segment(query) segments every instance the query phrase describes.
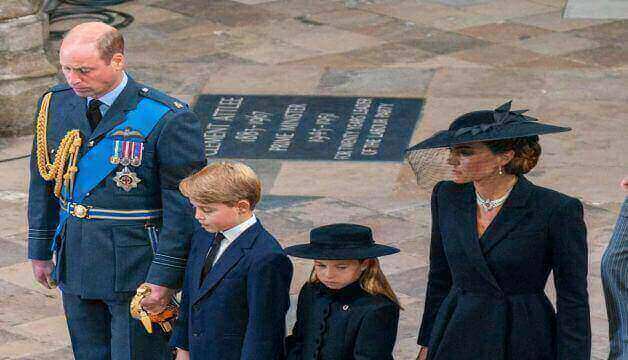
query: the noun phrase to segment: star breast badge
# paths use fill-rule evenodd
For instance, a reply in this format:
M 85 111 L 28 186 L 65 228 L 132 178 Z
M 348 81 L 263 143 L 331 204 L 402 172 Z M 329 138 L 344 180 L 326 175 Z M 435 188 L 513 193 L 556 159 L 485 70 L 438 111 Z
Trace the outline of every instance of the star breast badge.
M 130 169 L 125 166 L 122 171 L 118 171 L 113 179 L 116 183 L 117 186 L 123 189 L 128 192 L 132 189 L 137 187 L 139 182 L 142 182 L 135 172 L 130 171 Z

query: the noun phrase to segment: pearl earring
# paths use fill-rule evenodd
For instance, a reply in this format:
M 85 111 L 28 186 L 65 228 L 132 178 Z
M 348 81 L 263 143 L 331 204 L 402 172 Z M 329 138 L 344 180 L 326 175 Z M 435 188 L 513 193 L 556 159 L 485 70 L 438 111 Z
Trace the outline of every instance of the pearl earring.
M 499 175 L 503 175 L 503 169 L 500 165 L 499 170 Z

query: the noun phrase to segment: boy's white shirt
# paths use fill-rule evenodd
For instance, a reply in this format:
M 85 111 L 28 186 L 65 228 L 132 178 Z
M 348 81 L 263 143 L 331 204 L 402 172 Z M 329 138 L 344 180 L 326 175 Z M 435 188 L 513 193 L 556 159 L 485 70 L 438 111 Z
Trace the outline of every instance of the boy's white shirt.
M 238 225 L 222 232 L 225 238 L 221 243 L 218 253 L 212 265 L 215 265 L 218 260 L 230 245 L 246 230 L 258 221 L 253 213 L 250 218 Z

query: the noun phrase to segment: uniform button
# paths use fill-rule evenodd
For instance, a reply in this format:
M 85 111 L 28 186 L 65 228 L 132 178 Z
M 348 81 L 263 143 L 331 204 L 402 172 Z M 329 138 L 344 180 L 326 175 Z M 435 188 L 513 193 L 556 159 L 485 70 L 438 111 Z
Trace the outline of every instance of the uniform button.
M 85 197 L 88 197 L 92 194 L 89 192 L 85 194 Z
M 202 334 L 199 332 L 194 332 L 193 335 L 194 337 L 198 337 Z
M 88 146 L 89 148 L 90 146 L 90 148 L 94 146 L 94 141 L 89 141 Z
M 194 305 L 193 308 L 194 311 L 199 311 L 199 307 L 200 309 L 199 305 Z

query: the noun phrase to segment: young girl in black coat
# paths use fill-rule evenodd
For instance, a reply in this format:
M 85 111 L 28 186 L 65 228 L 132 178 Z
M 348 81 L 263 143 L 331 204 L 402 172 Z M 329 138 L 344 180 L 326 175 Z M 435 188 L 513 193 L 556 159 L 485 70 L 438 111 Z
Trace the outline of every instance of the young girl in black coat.
M 310 243 L 286 248 L 287 254 L 301 258 L 314 259 L 314 267 L 310 279 L 302 288 L 299 295 L 297 310 L 297 320 L 291 335 L 286 340 L 289 360 L 309 359 L 328 360 L 382 360 L 393 359 L 392 353 L 396 338 L 400 307 L 399 302 L 380 268 L 377 257 L 397 253 L 399 249 L 374 243 L 371 228 L 353 224 L 333 224 L 313 229 L 310 234 Z

